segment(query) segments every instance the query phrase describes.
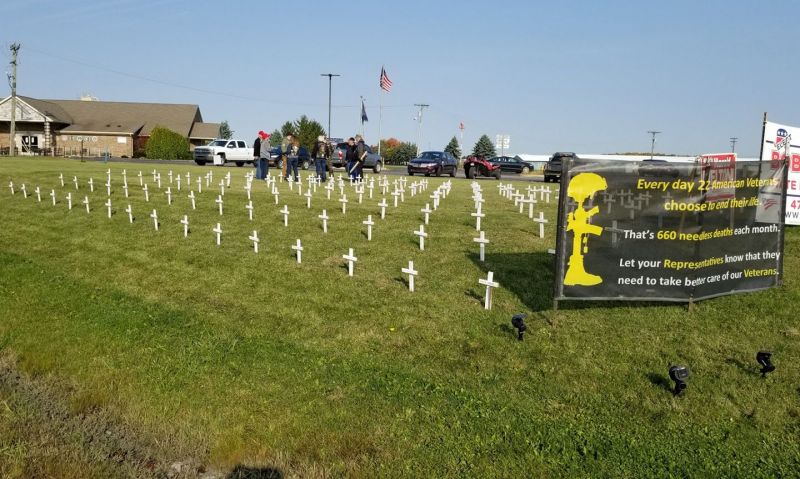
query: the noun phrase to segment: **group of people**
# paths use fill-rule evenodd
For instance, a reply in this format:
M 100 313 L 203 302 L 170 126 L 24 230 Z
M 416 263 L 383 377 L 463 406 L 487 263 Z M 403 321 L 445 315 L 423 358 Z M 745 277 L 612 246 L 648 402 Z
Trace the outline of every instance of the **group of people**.
M 353 179 L 363 178 L 363 166 L 369 151 L 361 135 L 357 135 L 348 139 L 344 154 L 345 165 L 349 177 Z M 299 175 L 298 168 L 300 147 L 298 139 L 289 133 L 283 140 L 280 146 L 280 161 L 283 177 L 288 180 L 290 174 L 295 181 L 299 181 Z M 312 149 L 310 156 L 314 163 L 316 173 L 323 183 L 327 181 L 328 173 L 332 173 L 331 158 L 333 154 L 334 147 L 324 135 L 320 135 Z M 259 131 L 253 146 L 253 154 L 256 171 L 255 178 L 263 180 L 267 177 L 271 150 L 269 139 L 271 135 L 263 131 Z

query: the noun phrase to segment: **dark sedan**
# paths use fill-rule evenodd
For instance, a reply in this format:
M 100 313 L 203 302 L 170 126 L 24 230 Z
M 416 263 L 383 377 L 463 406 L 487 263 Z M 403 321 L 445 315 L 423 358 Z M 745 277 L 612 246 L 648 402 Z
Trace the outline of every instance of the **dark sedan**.
M 444 173 L 448 174 L 452 177 L 456 176 L 458 166 L 458 162 L 454 156 L 448 152 L 436 151 L 426 151 L 416 158 L 410 161 L 407 166 L 408 174 L 413 176 L 416 173 L 428 176 L 432 175 L 439 176 Z
M 501 156 L 490 158 L 489 162 L 500 167 L 503 172 L 521 173 L 525 174 L 531 172 L 535 168 L 531 164 L 521 160 L 517 157 Z

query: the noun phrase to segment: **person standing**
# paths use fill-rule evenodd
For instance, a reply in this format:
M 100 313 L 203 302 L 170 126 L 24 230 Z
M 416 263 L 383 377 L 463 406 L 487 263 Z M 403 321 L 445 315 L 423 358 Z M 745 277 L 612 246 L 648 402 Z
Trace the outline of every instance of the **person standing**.
M 290 175 L 294 177 L 295 182 L 299 181 L 299 173 L 298 169 L 299 155 L 299 141 L 297 138 L 291 137 L 292 143 L 289 148 L 287 155 L 288 160 L 287 173 L 287 180 Z
M 269 142 L 270 135 L 260 130 L 259 134 L 261 139 L 258 164 L 260 168 L 260 173 L 257 169 L 257 179 L 265 180 L 268 174 L 271 146 Z
M 312 150 L 312 157 L 314 160 L 316 173 L 323 183 L 327 181 L 327 164 L 330 158 L 330 146 L 324 135 L 320 135 L 317 140 L 318 140 Z
M 282 141 L 281 146 L 280 152 L 282 177 L 287 179 L 288 158 L 292 148 L 293 142 L 293 137 L 291 134 L 287 134 Z
M 369 150 L 368 149 L 362 136 L 360 135 L 356 135 L 355 140 L 355 152 L 356 164 L 353 173 L 352 177 L 355 181 L 359 178 L 363 179 L 363 167 Z
M 345 152 L 345 165 L 348 177 L 353 178 L 353 172 L 355 168 L 356 161 L 355 140 L 352 136 L 347 140 L 347 144 Z

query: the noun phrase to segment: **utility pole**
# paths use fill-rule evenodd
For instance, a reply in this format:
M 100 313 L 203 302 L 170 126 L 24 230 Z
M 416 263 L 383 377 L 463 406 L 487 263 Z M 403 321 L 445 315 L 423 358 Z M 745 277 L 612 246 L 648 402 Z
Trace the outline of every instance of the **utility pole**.
M 651 144 L 651 153 L 650 160 L 653 160 L 654 150 L 654 145 L 656 141 L 656 135 L 661 133 L 661 131 L 648 131 L 647 133 L 652 135 Z
M 424 107 L 425 109 L 431 105 L 427 104 L 415 104 L 413 105 L 419 108 L 419 112 L 417 117 L 418 121 L 418 136 L 417 155 L 419 155 L 422 144 L 422 119 Z
M 327 76 L 329 79 L 329 88 L 328 121 L 328 125 L 327 136 L 330 141 L 331 134 L 331 109 L 332 87 L 332 78 L 342 76 L 338 74 L 326 73 L 319 76 Z
M 12 73 L 8 75 L 8 79 L 11 90 L 11 105 L 10 128 L 10 133 L 9 137 L 10 141 L 9 156 L 14 156 L 16 146 L 15 139 L 15 135 L 16 93 L 17 65 L 17 58 L 18 52 L 21 46 L 19 43 L 13 43 L 10 47 L 12 54 L 12 59 L 10 63 L 12 67 Z
M 730 137 L 731 147 L 731 152 L 734 153 L 735 153 L 735 145 L 738 139 L 738 137 Z

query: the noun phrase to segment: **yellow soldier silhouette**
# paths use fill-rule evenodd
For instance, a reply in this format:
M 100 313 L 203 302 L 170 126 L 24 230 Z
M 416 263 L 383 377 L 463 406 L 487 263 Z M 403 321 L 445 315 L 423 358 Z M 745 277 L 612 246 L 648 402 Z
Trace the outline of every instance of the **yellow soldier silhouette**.
M 589 224 L 589 219 L 599 212 L 599 207 L 595 206 L 590 210 L 584 210 L 584 203 L 592 198 L 594 194 L 607 188 L 607 184 L 604 178 L 594 173 L 580 173 L 570 180 L 567 190 L 567 195 L 577 203 L 575 211 L 568 214 L 567 231 L 573 231 L 574 236 L 571 255 L 568 262 L 568 268 L 564 280 L 564 285 L 592 286 L 602 283 L 602 277 L 586 272 L 584 265 L 584 254 L 588 254 L 588 235 L 601 235 L 602 227 Z

